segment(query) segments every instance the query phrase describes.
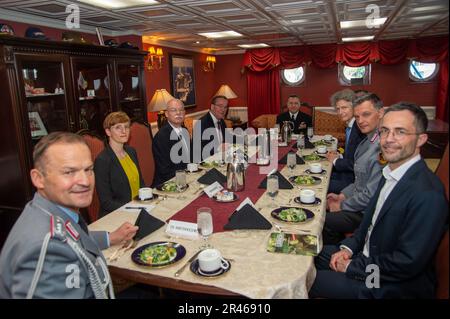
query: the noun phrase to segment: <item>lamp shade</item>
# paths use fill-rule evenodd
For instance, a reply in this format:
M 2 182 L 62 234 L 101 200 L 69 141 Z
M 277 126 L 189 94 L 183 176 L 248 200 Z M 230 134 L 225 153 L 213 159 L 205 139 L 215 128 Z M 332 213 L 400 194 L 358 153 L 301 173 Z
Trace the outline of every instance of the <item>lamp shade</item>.
M 173 96 L 168 93 L 165 89 L 159 89 L 161 90 L 156 90 L 155 93 L 152 98 L 147 107 L 148 112 L 152 112 L 166 110 L 167 104 L 167 102 L 174 98 Z
M 238 98 L 237 97 L 237 96 L 229 86 L 225 84 L 226 85 L 221 85 L 219 89 L 215 94 L 214 96 L 224 96 L 228 99 Z

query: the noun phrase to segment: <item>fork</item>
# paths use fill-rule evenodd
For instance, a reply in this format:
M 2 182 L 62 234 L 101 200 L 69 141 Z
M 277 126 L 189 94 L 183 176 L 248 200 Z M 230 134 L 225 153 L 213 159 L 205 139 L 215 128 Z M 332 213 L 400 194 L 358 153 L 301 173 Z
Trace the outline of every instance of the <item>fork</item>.
M 109 258 L 110 262 L 115 261 L 124 255 L 127 251 L 136 247 L 138 243 L 138 240 L 133 240 L 127 241 L 122 247 L 118 248 L 114 254 Z M 119 251 L 121 252 L 119 255 Z

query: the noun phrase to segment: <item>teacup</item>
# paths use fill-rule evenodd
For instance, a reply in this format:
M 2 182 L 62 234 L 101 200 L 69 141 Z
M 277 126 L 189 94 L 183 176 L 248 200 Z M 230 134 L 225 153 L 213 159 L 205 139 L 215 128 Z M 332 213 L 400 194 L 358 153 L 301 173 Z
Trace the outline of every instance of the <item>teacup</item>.
M 147 200 L 153 198 L 152 188 L 140 188 L 139 191 L 138 195 L 140 200 Z
M 333 138 L 332 135 L 325 135 L 324 138 L 325 141 L 332 141 Z
M 306 203 L 314 203 L 316 199 L 314 190 L 309 189 L 304 189 L 300 191 L 300 198 L 301 202 Z
M 187 170 L 190 172 L 196 172 L 198 169 L 198 164 L 196 163 L 188 163 L 187 166 Z
M 310 163 L 309 166 L 309 171 L 312 173 L 321 173 L 322 171 L 322 165 L 319 163 Z
M 220 251 L 216 249 L 209 248 L 204 250 L 198 255 L 199 269 L 201 272 L 208 273 L 214 273 L 222 269 L 227 270 L 230 266 L 229 262 L 224 259 L 221 255 Z
M 325 154 L 327 151 L 327 147 L 325 146 L 318 146 L 317 148 L 317 152 L 321 154 Z

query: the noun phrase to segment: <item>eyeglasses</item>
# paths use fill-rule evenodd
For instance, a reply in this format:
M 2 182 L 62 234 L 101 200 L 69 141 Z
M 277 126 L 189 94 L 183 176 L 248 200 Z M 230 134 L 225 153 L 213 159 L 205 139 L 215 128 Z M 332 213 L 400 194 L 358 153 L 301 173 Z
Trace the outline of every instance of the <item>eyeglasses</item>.
M 225 109 L 228 108 L 228 105 L 222 105 L 214 104 L 215 106 L 221 108 L 221 109 Z
M 185 113 L 185 110 L 183 109 L 167 109 L 168 112 L 175 113 Z
M 409 132 L 408 133 L 405 129 L 399 128 L 397 128 L 391 131 L 390 129 L 386 128 L 381 128 L 379 131 L 380 137 L 385 138 L 387 138 L 391 132 L 393 137 L 393 138 L 400 139 L 401 139 L 407 136 L 408 135 L 419 135 L 423 133 L 419 133 L 413 132 L 415 133 Z

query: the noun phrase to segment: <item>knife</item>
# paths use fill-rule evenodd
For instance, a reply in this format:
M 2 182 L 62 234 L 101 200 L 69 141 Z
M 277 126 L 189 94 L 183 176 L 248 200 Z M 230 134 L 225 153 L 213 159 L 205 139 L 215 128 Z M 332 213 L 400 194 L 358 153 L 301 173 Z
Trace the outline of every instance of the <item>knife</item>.
M 183 272 L 187 265 L 188 265 L 194 261 L 194 260 L 199 254 L 202 250 L 201 248 L 200 250 L 195 253 L 186 263 L 187 264 L 184 264 L 175 274 L 174 273 L 175 277 L 179 277 L 182 272 Z

